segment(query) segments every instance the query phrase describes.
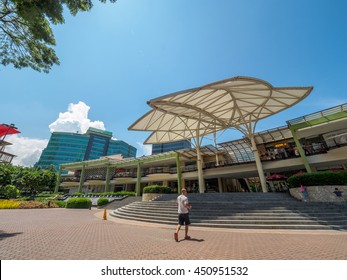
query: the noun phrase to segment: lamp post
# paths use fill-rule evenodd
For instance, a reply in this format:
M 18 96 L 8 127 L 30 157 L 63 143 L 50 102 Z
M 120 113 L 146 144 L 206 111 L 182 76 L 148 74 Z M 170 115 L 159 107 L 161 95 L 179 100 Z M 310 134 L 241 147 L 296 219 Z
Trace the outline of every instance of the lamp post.
M 3 126 L 7 126 L 7 129 L 3 137 L 0 141 L 0 145 L 2 144 L 5 138 L 10 130 L 10 129 L 14 128 L 12 129 L 17 129 L 13 123 L 9 124 L 11 125 L 6 124 L 2 124 Z

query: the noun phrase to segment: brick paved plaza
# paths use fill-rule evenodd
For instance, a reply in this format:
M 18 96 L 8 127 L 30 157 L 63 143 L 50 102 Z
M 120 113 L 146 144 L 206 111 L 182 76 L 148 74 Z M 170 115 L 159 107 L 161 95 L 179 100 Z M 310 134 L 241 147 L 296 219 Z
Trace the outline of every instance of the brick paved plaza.
M 266 260 L 347 260 L 347 231 L 295 231 L 273 230 L 242 230 L 216 229 L 191 227 L 190 233 L 192 240 L 181 240 L 177 243 L 173 240 L 174 227 L 164 225 L 146 224 L 116 219 L 107 214 L 107 220 L 103 220 L 103 210 L 95 209 L 90 210 L 70 209 L 20 209 L 16 210 L 0 210 L 0 260 L 63 260 L 67 259 L 84 260 L 128 259 L 149 260 L 153 259 L 170 260 L 190 259 L 195 260 L 203 259 Z M 181 230 L 181 239 L 183 236 L 183 230 Z M 180 249 L 184 249 L 184 255 Z

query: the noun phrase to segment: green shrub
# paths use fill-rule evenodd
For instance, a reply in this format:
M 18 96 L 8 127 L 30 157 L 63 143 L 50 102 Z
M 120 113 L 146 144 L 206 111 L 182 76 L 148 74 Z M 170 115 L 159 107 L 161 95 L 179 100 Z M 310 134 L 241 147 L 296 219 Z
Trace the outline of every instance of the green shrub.
M 67 202 L 65 201 L 57 200 L 53 200 L 54 203 L 60 208 L 66 208 Z
M 108 198 L 104 198 L 102 197 L 98 199 L 97 202 L 97 206 L 102 206 L 107 204 L 108 202 L 109 204 L 109 199 Z
M 88 198 L 69 198 L 66 204 L 66 208 L 80 208 L 87 209 L 91 207 L 92 201 Z
M 27 187 L 24 187 L 20 189 L 20 196 L 23 197 L 30 197 L 34 191 L 32 191 L 34 190 Z
M 111 192 L 89 192 L 91 193 L 87 193 L 86 195 L 99 196 L 113 195 L 115 193 Z
M 6 185 L 6 186 L 1 188 L 1 193 L 4 198 L 8 199 L 13 198 L 17 198 L 19 196 L 20 192 L 16 187 L 17 186 L 11 185 Z
M 257 192 L 257 186 L 253 184 L 252 184 L 249 186 L 252 192 Z
M 312 173 L 302 174 L 288 178 L 287 182 L 289 183 L 289 187 L 292 188 L 297 188 L 301 186 L 299 185 L 310 186 L 335 185 L 347 185 L 347 172 L 341 172 L 325 171 L 323 172 L 318 172 Z
M 46 191 L 44 191 L 42 192 L 38 194 L 37 193 L 37 197 L 50 197 L 56 195 L 51 193 L 52 192 Z
M 171 193 L 171 188 L 163 186 L 155 185 L 150 186 L 144 187 L 143 192 L 144 193 L 155 193 L 166 194 Z
M 31 198 L 26 196 L 21 196 L 17 199 L 20 201 L 27 201 L 31 200 Z
M 41 197 L 36 197 L 34 200 L 38 202 L 47 202 L 48 201 L 47 198 Z

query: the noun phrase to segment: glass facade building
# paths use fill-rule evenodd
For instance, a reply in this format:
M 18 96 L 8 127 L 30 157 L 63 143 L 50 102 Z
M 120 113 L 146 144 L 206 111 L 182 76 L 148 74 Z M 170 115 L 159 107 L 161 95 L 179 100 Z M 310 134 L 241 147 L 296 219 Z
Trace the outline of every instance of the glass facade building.
M 93 128 L 89 128 L 85 134 L 62 132 L 53 132 L 47 146 L 43 151 L 39 160 L 35 165 L 36 166 L 45 169 L 49 168 L 53 164 L 57 171 L 60 164 L 97 159 L 103 156 L 107 156 L 111 155 L 120 154 L 125 158 L 136 157 L 136 148 L 121 140 L 116 140 L 112 139 L 112 133 L 107 131 L 100 130 Z
M 185 149 L 189 149 L 191 148 L 191 144 L 190 141 L 186 140 L 182 140 L 184 141 L 179 141 L 167 143 L 155 144 L 152 145 L 152 155 L 167 152 L 181 150 Z

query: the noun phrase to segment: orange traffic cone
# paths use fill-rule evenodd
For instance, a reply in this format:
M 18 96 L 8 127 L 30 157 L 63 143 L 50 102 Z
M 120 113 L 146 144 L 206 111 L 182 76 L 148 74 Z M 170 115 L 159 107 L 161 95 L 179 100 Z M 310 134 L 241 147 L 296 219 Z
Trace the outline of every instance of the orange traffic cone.
M 103 220 L 107 220 L 107 214 L 106 209 L 104 209 L 103 218 Z

